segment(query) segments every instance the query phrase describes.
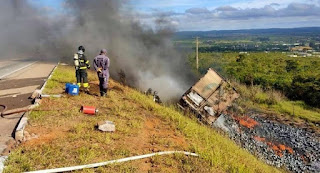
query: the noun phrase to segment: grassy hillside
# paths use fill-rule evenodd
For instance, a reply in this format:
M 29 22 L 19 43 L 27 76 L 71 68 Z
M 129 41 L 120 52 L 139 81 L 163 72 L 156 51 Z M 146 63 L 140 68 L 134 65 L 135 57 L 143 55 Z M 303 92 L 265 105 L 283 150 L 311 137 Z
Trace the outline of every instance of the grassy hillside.
M 235 84 L 241 93 L 243 100 L 241 104 L 269 111 L 271 110 L 276 113 L 301 118 L 311 122 L 320 123 L 320 109 L 315 107 L 319 106 L 320 90 L 320 58 L 292 58 L 288 57 L 284 54 L 278 52 L 272 53 L 262 53 L 252 53 L 239 56 L 239 53 L 200 53 L 199 64 L 199 75 L 205 74 L 208 68 L 213 68 L 219 72 L 224 76 L 237 81 Z M 194 54 L 189 56 L 190 63 L 193 64 L 193 69 L 195 69 L 195 58 Z M 239 83 L 246 84 L 241 86 Z
M 29 115 L 29 124 L 26 129 L 30 134 L 35 133 L 40 137 L 23 143 L 11 153 L 6 163 L 5 173 L 10 173 L 86 164 L 161 151 L 180 150 L 195 152 L 199 154 L 201 158 L 189 157 L 181 155 L 163 156 L 157 156 L 150 159 L 146 159 L 92 169 L 83 170 L 77 172 L 268 172 L 272 173 L 281 171 L 259 161 L 255 157 L 239 147 L 232 141 L 209 127 L 198 124 L 196 120 L 183 115 L 173 107 L 166 107 L 154 103 L 150 97 L 146 96 L 135 90 L 110 80 L 110 91 L 105 99 L 95 96 L 98 92 L 98 85 L 95 73 L 90 72 L 89 77 L 91 84 L 91 96 L 83 93 L 76 97 L 67 96 L 60 98 L 50 98 L 44 99 L 40 107 Z M 44 92 L 54 94 L 62 93 L 65 82 L 75 82 L 74 68 L 66 66 L 59 66 L 50 80 Z M 116 133 L 103 133 L 96 130 L 94 125 L 101 120 L 110 120 L 116 124 Z M 83 114 L 79 112 L 81 105 L 97 106 L 100 114 L 92 116 Z

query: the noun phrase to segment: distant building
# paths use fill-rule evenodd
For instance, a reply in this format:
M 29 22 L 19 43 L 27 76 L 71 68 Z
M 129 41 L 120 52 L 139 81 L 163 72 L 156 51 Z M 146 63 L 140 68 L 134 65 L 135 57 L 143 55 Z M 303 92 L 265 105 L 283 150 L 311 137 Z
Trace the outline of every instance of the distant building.
M 311 57 L 312 55 L 312 54 L 304 52 L 300 52 L 297 54 L 301 57 Z
M 313 52 L 314 55 L 320 55 L 320 52 Z
M 296 46 L 290 49 L 292 50 L 290 51 L 295 52 L 305 52 L 309 50 L 312 50 L 312 48 L 308 46 Z
M 294 46 L 299 46 L 301 44 L 299 43 L 294 43 Z

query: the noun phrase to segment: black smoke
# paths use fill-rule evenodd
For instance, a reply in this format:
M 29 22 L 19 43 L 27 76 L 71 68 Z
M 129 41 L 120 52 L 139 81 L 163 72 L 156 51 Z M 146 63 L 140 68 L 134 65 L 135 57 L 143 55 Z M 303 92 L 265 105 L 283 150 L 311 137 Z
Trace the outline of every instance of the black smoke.
M 117 79 L 118 73 L 121 69 L 125 72 L 129 84 L 142 90 L 149 88 L 157 90 L 160 96 L 165 100 L 171 99 L 181 95 L 185 90 L 189 88 L 193 78 L 190 72 L 184 56 L 174 48 L 171 37 L 175 30 L 170 24 L 169 19 L 164 18 L 160 18 L 155 21 L 156 28 L 141 25 L 136 15 L 128 7 L 125 0 L 66 0 L 63 4 L 63 9 L 57 14 L 53 14 L 43 9 L 32 6 L 27 1 L 21 0 L 15 0 L 11 1 L 5 1 L 0 8 L 0 22 L 6 24 L 0 26 L 0 49 L 2 53 L 1 58 L 10 58 L 14 56 L 25 57 L 35 57 L 43 59 L 59 60 L 65 62 L 71 62 L 73 54 L 79 45 L 84 45 L 86 48 L 86 54 L 92 60 L 102 48 L 106 48 L 111 62 L 111 77 Z

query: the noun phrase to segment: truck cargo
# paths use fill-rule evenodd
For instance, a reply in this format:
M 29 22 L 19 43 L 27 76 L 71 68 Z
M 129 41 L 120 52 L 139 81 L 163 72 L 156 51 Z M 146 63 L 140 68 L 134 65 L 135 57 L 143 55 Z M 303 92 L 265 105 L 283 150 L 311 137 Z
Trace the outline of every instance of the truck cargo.
M 195 114 L 201 121 L 209 124 L 210 125 L 223 113 L 226 111 L 229 106 L 231 106 L 232 102 L 240 96 L 234 87 L 232 87 L 230 83 L 215 71 L 210 68 L 204 76 L 188 90 L 184 93 L 179 102 L 180 107 L 185 110 L 189 110 Z

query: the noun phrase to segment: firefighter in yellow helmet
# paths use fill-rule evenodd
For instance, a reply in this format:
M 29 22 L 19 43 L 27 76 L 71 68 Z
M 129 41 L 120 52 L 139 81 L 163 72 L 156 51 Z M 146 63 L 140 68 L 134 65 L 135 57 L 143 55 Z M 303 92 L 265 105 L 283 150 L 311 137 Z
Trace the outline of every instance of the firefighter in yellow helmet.
M 83 86 L 85 90 L 85 92 L 88 92 L 89 90 L 88 78 L 87 69 L 90 69 L 89 60 L 88 61 L 85 55 L 84 56 L 85 49 L 83 46 L 79 46 L 78 51 L 75 55 L 74 53 L 74 63 L 76 71 L 77 86 L 81 87 L 81 83 L 83 83 Z

